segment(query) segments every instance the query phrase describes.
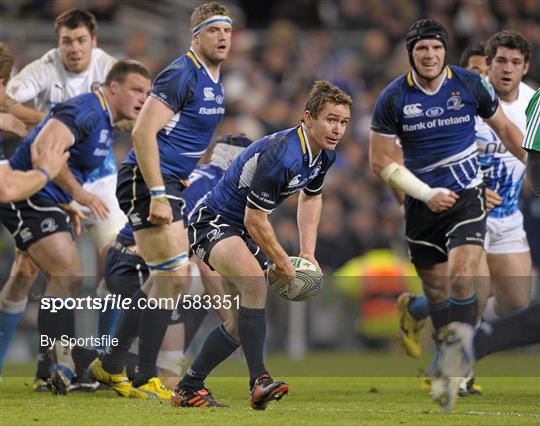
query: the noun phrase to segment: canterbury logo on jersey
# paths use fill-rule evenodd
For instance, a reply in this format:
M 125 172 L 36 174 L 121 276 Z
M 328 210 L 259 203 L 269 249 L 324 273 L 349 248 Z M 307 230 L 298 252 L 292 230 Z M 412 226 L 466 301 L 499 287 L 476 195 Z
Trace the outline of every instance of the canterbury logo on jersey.
M 404 106 L 403 111 L 405 118 L 411 118 L 418 117 L 423 115 L 423 111 L 420 103 L 417 103 L 413 104 L 409 104 Z

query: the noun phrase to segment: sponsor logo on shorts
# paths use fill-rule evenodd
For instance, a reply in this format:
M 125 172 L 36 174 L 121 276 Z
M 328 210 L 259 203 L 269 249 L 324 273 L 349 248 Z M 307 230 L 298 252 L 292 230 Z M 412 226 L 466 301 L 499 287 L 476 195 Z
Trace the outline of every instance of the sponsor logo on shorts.
M 207 237 L 210 242 L 211 242 L 220 238 L 224 235 L 224 232 L 222 232 L 217 229 L 213 229 L 207 233 Z
M 47 218 L 42 221 L 40 226 L 43 233 L 51 233 L 57 230 L 58 226 L 55 221 L 54 218 Z
M 140 217 L 140 213 L 136 212 L 138 213 L 134 213 L 129 216 L 130 220 L 133 225 L 139 225 L 143 222 L 142 221 Z
M 171 315 L 171 319 L 172 321 L 176 321 L 180 318 L 180 314 L 177 309 L 174 309 Z
M 470 237 L 466 237 L 465 240 L 468 241 L 475 241 L 483 244 L 484 242 L 484 238 Z
M 23 228 L 20 232 L 19 236 L 20 235 L 22 242 L 26 242 L 34 237 L 33 236 L 33 235 L 29 228 Z
M 202 247 L 200 246 L 199 245 L 195 251 L 196 256 L 199 257 L 203 261 L 206 254 L 206 250 Z

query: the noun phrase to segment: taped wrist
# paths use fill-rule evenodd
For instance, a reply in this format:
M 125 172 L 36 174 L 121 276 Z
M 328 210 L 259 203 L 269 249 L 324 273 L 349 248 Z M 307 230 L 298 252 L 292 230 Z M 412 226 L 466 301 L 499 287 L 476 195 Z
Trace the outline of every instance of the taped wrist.
M 380 177 L 386 182 L 395 188 L 400 190 L 412 197 L 426 203 L 439 191 L 435 191 L 428 185 L 423 182 L 405 167 L 394 162 L 387 165 L 382 171 Z
M 530 150 L 528 154 L 527 165 L 527 170 L 529 178 L 535 197 L 540 198 L 540 151 Z

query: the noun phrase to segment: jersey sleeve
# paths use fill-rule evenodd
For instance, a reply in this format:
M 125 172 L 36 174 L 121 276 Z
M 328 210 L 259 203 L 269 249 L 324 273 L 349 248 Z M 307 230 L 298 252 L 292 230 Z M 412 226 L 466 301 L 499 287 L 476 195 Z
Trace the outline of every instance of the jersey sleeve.
M 277 207 L 279 195 L 282 191 L 289 181 L 290 175 L 289 169 L 285 163 L 287 147 L 285 143 L 281 142 L 276 142 L 271 144 L 268 148 L 261 152 L 257 160 L 257 164 L 247 197 L 247 207 L 270 213 Z
M 476 111 L 478 115 L 484 119 L 489 119 L 494 115 L 498 108 L 499 104 L 499 100 L 492 85 L 482 76 L 473 73 L 469 73 L 469 78 L 465 80 L 465 83 L 477 101 L 477 107 Z
M 8 83 L 6 90 L 7 95 L 17 102 L 24 103 L 36 98 L 45 88 L 45 84 L 49 83 L 50 81 L 48 69 L 55 66 L 49 54 L 29 64 L 21 70 L 21 72 L 11 79 Z
M 180 61 L 167 67 L 162 73 L 157 76 L 153 84 L 151 95 L 166 105 L 176 113 L 180 112 L 185 104 L 191 100 L 196 86 L 196 73 L 194 69 L 190 67 L 184 62 Z
M 336 157 L 334 153 L 331 158 L 326 159 L 321 170 L 317 176 L 303 189 L 304 193 L 310 196 L 314 196 L 318 195 L 322 193 L 323 186 L 324 184 L 324 180 L 328 171 L 335 161 Z
M 80 96 L 54 106 L 51 111 L 52 117 L 60 121 L 69 128 L 74 138 L 74 145 L 82 141 L 99 125 L 101 112 L 100 114 L 99 106 L 92 104 L 94 103 L 83 104 L 83 100 Z
M 381 94 L 377 100 L 372 118 L 371 126 L 371 130 L 377 133 L 392 136 L 397 134 L 398 119 L 396 107 L 396 93 L 385 90 Z

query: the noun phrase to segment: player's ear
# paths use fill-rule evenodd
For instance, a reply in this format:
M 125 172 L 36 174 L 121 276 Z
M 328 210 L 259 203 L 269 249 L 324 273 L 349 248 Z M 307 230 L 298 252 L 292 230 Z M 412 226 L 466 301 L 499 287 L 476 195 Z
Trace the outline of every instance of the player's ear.
M 528 61 L 526 61 L 524 65 L 524 71 L 523 75 L 526 75 L 528 73 L 530 62 Z
M 304 113 L 304 117 L 303 120 L 305 124 L 307 127 L 311 127 L 312 126 L 313 118 L 310 112 L 306 110 Z
M 94 34 L 94 36 L 92 36 L 91 40 L 92 48 L 97 48 L 97 38 Z
M 116 81 L 112 81 L 109 85 L 109 90 L 110 90 L 112 94 L 116 94 L 119 91 L 120 83 Z

